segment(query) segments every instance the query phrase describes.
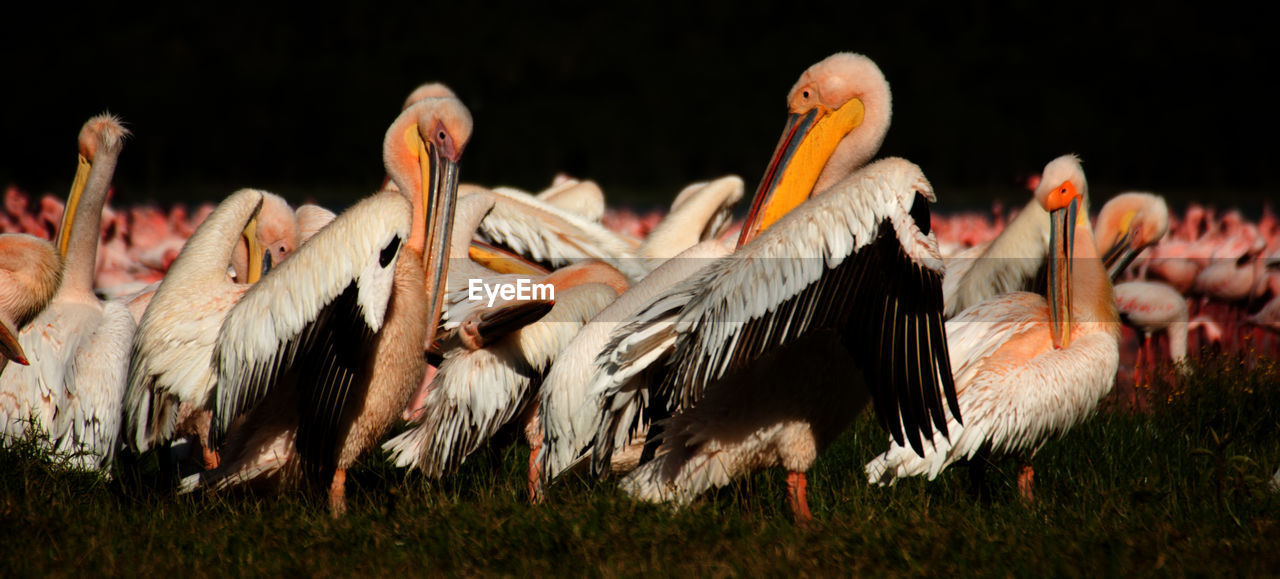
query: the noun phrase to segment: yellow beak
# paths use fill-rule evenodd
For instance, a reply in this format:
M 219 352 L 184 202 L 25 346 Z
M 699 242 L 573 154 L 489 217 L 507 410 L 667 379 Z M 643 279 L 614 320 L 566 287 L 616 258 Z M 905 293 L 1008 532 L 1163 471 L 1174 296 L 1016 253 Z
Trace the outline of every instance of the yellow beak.
M 776 147 L 767 170 L 759 185 L 749 214 L 740 234 L 738 246 L 744 245 L 809 198 L 824 167 L 843 138 L 862 123 L 865 111 L 863 103 L 855 98 L 834 110 L 818 107 L 803 113 L 792 113 L 789 117 L 781 139 Z
M 55 244 L 61 256 L 65 259 L 71 230 L 74 220 L 75 213 L 85 188 L 91 167 L 91 163 L 82 155 L 79 154 L 77 171 L 70 191 L 56 238 Z
M 255 215 L 247 224 L 242 234 L 246 242 L 248 250 L 248 270 L 246 283 L 252 284 L 257 282 L 263 274 L 264 264 L 263 254 L 264 252 L 258 237 L 258 217 Z

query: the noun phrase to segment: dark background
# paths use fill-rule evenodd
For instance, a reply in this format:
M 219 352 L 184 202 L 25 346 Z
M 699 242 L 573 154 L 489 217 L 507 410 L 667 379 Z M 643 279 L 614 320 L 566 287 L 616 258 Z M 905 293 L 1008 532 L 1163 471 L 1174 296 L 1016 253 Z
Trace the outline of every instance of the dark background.
M 443 80 L 470 106 L 477 127 L 462 162 L 462 180 L 539 190 L 558 170 L 597 180 L 612 202 L 666 204 L 686 182 L 737 172 L 753 190 L 785 121 L 785 93 L 805 67 L 836 51 L 862 52 L 878 62 L 894 90 L 894 120 L 881 154 L 904 156 L 921 165 L 939 193 L 941 210 L 985 204 L 997 196 L 1021 202 L 1020 181 L 1060 153 L 1080 153 L 1097 199 L 1125 189 L 1156 190 L 1181 201 L 1195 199 L 1256 210 L 1277 191 L 1275 19 L 1222 3 L 1096 4 L 1070 2 L 842 3 L 838 7 L 720 1 L 691 7 L 638 5 L 566 10 L 531 1 L 504 6 L 491 3 L 366 7 L 228 10 L 206 3 L 178 3 L 159 11 L 64 7 L 50 2 L 43 15 L 13 17 L 3 27 L 4 106 L 0 108 L 0 181 L 36 193 L 65 194 L 75 169 L 76 133 L 87 118 L 106 109 L 121 116 L 132 131 L 117 172 L 117 203 L 213 200 L 246 185 L 270 189 L 296 202 L 312 198 L 338 207 L 373 191 L 382 180 L 381 140 L 408 92 L 423 81 Z

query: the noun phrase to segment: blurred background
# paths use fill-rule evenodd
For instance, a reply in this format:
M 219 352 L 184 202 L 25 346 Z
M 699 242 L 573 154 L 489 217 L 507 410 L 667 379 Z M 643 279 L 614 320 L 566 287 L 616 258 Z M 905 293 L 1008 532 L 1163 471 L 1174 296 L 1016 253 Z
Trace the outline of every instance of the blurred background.
M 717 0 L 695 6 L 552 9 L 539 2 L 443 4 L 291 9 L 262 6 L 250 11 L 215 10 L 206 3 L 175 3 L 156 11 L 50 6 L 45 14 L 10 19 L 2 38 L 6 105 L 0 108 L 0 184 L 64 196 L 74 173 L 78 127 L 90 116 L 109 109 L 133 130 L 117 169 L 115 204 L 214 201 L 246 185 L 270 189 L 297 203 L 312 199 L 338 208 L 374 190 L 382 182 L 381 138 L 410 90 L 426 81 L 445 81 L 471 109 L 477 127 L 462 162 L 462 181 L 540 190 L 560 171 L 599 182 L 611 203 L 665 206 L 686 183 L 736 172 L 753 191 L 783 126 L 786 92 L 805 67 L 836 51 L 862 52 L 878 62 L 893 88 L 894 121 L 880 154 L 907 157 L 922 166 L 940 195 L 939 211 L 988 206 L 994 198 L 1021 205 L 1028 197 L 1022 183 L 1049 160 L 1065 151 L 1081 154 L 1096 199 L 1130 188 L 1161 191 L 1178 205 L 1191 198 L 1255 212 L 1277 193 L 1277 116 L 1270 84 L 1277 70 L 1270 18 L 1206 3 L 899 3 L 891 8 L 847 1 L 837 7 Z

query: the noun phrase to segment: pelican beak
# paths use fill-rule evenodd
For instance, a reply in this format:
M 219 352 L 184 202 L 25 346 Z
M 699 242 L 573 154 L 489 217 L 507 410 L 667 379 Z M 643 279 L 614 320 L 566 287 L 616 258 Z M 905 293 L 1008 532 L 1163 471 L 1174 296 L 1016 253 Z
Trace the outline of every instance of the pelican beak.
M 65 259 L 71 230 L 74 220 L 75 213 L 86 185 L 92 164 L 81 153 L 78 157 L 78 165 L 75 177 L 65 205 L 63 214 L 56 238 L 56 245 L 61 256 Z
M 469 258 L 486 268 L 502 274 L 517 274 L 535 276 L 542 276 L 549 273 L 546 269 L 526 259 L 522 256 L 484 242 L 473 240 L 470 245 L 468 251 Z
M 1049 197 L 1051 212 L 1050 266 L 1048 272 L 1050 317 L 1052 341 L 1056 350 L 1068 347 L 1070 343 L 1071 319 L 1071 299 L 1070 284 L 1075 231 L 1080 202 L 1080 197 L 1075 188 L 1069 181 L 1057 187 Z
M 243 230 L 242 235 L 246 242 L 248 259 L 248 268 L 245 283 L 252 284 L 257 282 L 265 272 L 263 249 L 258 238 L 258 218 L 255 214 L 250 220 Z
M 459 337 L 466 348 L 476 350 L 493 343 L 518 330 L 541 319 L 554 307 L 554 300 L 522 300 L 515 302 L 508 302 L 485 312 L 474 314 L 463 321 L 458 330 Z
M 448 267 L 448 243 L 451 237 L 457 194 L 458 168 L 456 160 L 442 154 L 438 147 L 429 141 L 420 141 L 419 159 L 423 186 L 422 201 L 426 214 L 426 236 L 424 250 L 424 268 L 426 275 L 426 291 L 431 302 L 427 341 L 429 345 L 433 339 L 440 319 L 443 304 Z
M 19 342 L 17 333 L 11 326 L 8 321 L 0 320 L 0 354 L 6 358 L 22 365 L 29 365 L 29 362 L 25 355 L 25 351 Z
M 861 100 L 854 98 L 835 110 L 819 106 L 802 113 L 790 113 L 782 135 L 755 195 L 752 206 L 739 238 L 738 247 L 745 244 L 810 197 L 823 168 L 843 138 L 862 123 L 865 110 Z
M 1132 228 L 1128 228 L 1110 247 L 1105 250 L 1102 257 L 1103 263 L 1112 281 L 1115 282 L 1142 250 L 1133 247 L 1135 232 Z

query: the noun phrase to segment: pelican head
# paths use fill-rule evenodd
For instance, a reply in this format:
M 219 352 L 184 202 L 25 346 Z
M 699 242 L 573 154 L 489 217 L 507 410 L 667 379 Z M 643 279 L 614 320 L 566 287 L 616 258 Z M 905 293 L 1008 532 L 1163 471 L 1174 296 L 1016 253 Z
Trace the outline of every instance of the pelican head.
M 1080 210 L 1087 198 L 1087 184 L 1078 158 L 1073 155 L 1063 155 L 1046 165 L 1042 178 L 1035 192 L 1036 199 L 1050 215 L 1051 223 L 1049 266 L 1048 270 L 1050 315 L 1052 340 L 1055 348 L 1065 348 L 1070 344 L 1071 308 L 1070 282 L 1075 230 L 1081 219 L 1087 227 L 1087 213 Z
M 1167 205 L 1162 197 L 1150 193 L 1128 192 L 1118 195 L 1107 202 L 1100 211 L 1095 228 L 1095 237 L 1102 251 L 1104 265 L 1114 282 L 1143 249 L 1158 242 L 1167 233 L 1169 224 L 1169 213 Z
M 455 93 L 445 85 L 441 83 L 426 83 L 413 90 L 403 103 L 402 107 L 402 111 L 408 108 L 419 101 L 429 98 L 457 98 Z
M 241 241 L 232 252 L 231 265 L 238 281 L 253 283 L 295 251 L 300 243 L 300 233 L 297 219 L 292 209 L 283 198 L 270 192 L 262 191 L 262 200 L 261 207 L 249 224 L 245 226 Z
M 849 53 L 837 53 L 815 64 L 804 72 L 788 94 L 788 120 L 757 192 L 739 240 L 741 247 L 816 192 L 823 191 L 872 158 L 878 150 L 888 129 L 891 112 L 891 95 L 888 83 L 875 63 L 865 56 Z
M 123 146 L 124 140 L 130 133 L 123 125 L 119 118 L 109 113 L 105 113 L 91 118 L 83 125 L 78 137 L 79 154 L 77 171 L 65 207 L 55 243 L 61 256 L 65 258 L 71 230 L 75 218 L 75 214 L 83 193 L 96 167 L 100 179 L 109 179 L 114 171 L 114 162 Z M 109 159 L 108 166 L 94 162 L 102 159 Z
M 423 255 L 427 294 L 432 297 L 430 328 L 434 328 L 438 321 L 443 302 L 443 290 L 447 272 L 448 243 L 451 237 L 458 184 L 458 162 L 471 135 L 473 124 L 469 110 L 458 99 L 450 97 L 431 97 L 417 101 L 404 110 L 388 130 L 384 143 L 384 162 L 391 179 L 412 204 L 413 218 L 410 236 L 404 247 Z

